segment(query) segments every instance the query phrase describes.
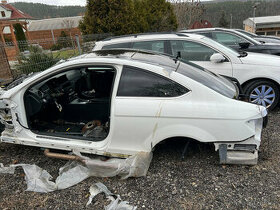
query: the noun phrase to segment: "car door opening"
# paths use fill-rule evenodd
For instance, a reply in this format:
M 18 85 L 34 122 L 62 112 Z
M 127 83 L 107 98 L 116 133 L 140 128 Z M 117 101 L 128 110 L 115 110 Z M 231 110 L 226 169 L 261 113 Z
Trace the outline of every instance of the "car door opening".
M 31 86 L 25 93 L 24 98 L 28 126 L 34 133 L 57 136 L 71 136 L 71 138 L 81 139 L 95 141 L 100 141 L 105 139 L 109 133 L 110 123 L 110 118 L 111 98 L 116 71 L 113 67 L 107 66 L 94 66 L 92 67 L 83 67 L 67 70 L 44 79 Z

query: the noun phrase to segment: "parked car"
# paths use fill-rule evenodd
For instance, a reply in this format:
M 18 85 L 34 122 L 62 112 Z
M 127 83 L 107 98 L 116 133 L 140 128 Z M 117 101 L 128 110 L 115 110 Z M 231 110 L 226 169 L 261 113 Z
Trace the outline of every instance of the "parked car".
M 87 54 L 54 66 L 49 69 L 25 79 L 21 83 L 10 89 L 1 89 L 0 104 L 1 122 L 6 125 L 1 137 L 2 142 L 65 150 L 71 150 L 108 156 L 125 157 L 140 152 L 150 152 L 158 143 L 173 137 L 183 137 L 214 144 L 220 155 L 221 163 L 246 164 L 256 164 L 261 137 L 262 126 L 267 114 L 265 107 L 233 99 L 237 93 L 235 88 L 215 75 L 166 56 L 132 50 L 108 50 Z
M 258 35 L 241 29 L 235 29 L 235 30 L 248 36 L 262 43 L 269 43 L 280 44 L 280 37 L 272 36 Z
M 222 44 L 232 48 L 239 51 L 240 50 L 248 52 L 262 53 L 275 55 L 280 56 L 280 46 L 279 44 L 271 43 L 262 43 L 249 36 L 242 33 L 233 29 L 213 28 L 206 28 L 204 29 L 183 30 L 179 32 L 186 33 L 194 33 L 203 35 L 216 41 Z
M 280 66 L 280 57 L 276 56 L 257 53 L 238 52 L 202 35 L 177 33 L 179 34 L 154 34 L 138 35 L 110 38 L 104 40 L 96 43 L 93 50 L 120 48 L 145 49 L 180 57 L 185 60 L 192 62 L 215 73 L 225 76 L 236 78 L 242 86 L 242 88 L 247 98 L 250 102 L 262 105 L 270 109 L 274 109 L 279 102 Z

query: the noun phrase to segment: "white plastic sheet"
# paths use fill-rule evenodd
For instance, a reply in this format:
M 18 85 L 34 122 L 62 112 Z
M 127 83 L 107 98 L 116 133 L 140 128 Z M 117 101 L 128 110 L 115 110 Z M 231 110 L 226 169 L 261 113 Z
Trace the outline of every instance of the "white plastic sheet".
M 27 191 L 31 191 L 44 193 L 65 189 L 77 184 L 82 181 L 91 176 L 102 177 L 108 177 L 119 176 L 123 179 L 130 177 L 136 177 L 145 176 L 148 170 L 152 157 L 152 153 L 146 153 L 142 152 L 125 159 L 112 158 L 106 161 L 103 161 L 99 159 L 91 159 L 87 157 L 82 156 L 78 152 L 77 154 L 85 159 L 85 166 L 78 162 L 72 161 L 67 162 L 63 167 L 59 169 L 59 175 L 55 181 L 51 181 L 52 177 L 47 171 L 35 165 L 25 164 L 10 165 L 9 167 L 4 167 L 3 164 L 0 164 L 0 173 L 8 173 L 13 174 L 15 167 L 22 167 L 25 173 L 25 178 L 27 185 Z
M 106 205 L 105 210 L 136 210 L 137 207 L 136 206 L 128 205 L 130 204 L 126 201 L 122 201 L 120 195 L 118 195 L 111 193 L 105 185 L 99 182 L 90 187 L 90 192 L 91 196 L 89 198 L 89 202 L 88 200 L 87 206 L 90 205 L 94 197 L 100 193 L 105 193 L 107 199 L 111 200 L 111 202 L 107 207 Z
M 91 159 L 87 157 L 83 156 L 78 152 L 73 152 L 78 156 L 79 156 L 83 158 L 85 164 L 89 170 L 89 172 L 88 170 L 90 176 L 102 177 L 109 177 L 120 176 L 122 180 L 123 179 L 126 179 L 130 177 L 137 177 L 146 176 L 148 170 L 152 159 L 152 153 L 142 152 L 125 159 L 115 158 L 111 158 L 105 161 L 98 159 Z
M 1 162 L 0 164 L 0 173 L 7 174 L 14 174 L 14 172 L 15 168 L 13 167 L 4 167 L 4 166 Z

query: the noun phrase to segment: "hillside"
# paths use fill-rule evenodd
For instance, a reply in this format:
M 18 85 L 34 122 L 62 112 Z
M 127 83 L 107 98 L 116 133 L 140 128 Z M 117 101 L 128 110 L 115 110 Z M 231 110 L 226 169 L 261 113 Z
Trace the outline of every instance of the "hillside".
M 17 2 L 12 4 L 13 5 L 18 9 L 32 16 L 33 17 L 40 19 L 47 18 L 62 17 L 77 16 L 83 14 L 85 11 L 85 7 L 77 6 L 56 6 L 48 5 L 37 3 L 31 3 Z
M 233 18 L 233 28 L 242 28 L 243 26 L 243 20 L 253 16 L 253 5 L 257 2 L 255 1 L 245 1 L 247 2 L 241 1 L 243 2 L 237 1 L 228 1 L 226 2 L 215 2 L 204 4 L 205 12 L 203 16 L 203 19 L 207 19 L 208 20 L 215 26 L 217 26 L 223 10 L 225 11 L 228 23 L 229 21 L 230 23 L 230 14 L 232 14 Z M 275 1 L 267 0 L 265 1 L 257 1 L 260 3 L 257 8 L 256 11 L 256 17 L 261 16 L 265 16 L 280 15 L 280 1 Z

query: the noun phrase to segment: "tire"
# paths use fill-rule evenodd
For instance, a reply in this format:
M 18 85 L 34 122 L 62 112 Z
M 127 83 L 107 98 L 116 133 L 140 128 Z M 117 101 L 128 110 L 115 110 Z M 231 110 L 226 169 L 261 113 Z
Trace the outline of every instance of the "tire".
M 276 107 L 279 102 L 279 100 L 280 94 L 278 85 L 270 81 L 264 80 L 256 80 L 258 81 L 253 81 L 246 85 L 244 88 L 245 95 L 249 102 L 265 106 L 268 110 L 272 110 Z

